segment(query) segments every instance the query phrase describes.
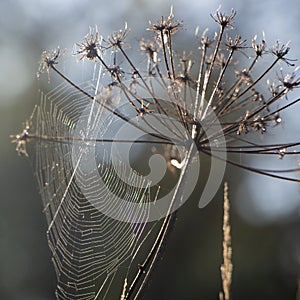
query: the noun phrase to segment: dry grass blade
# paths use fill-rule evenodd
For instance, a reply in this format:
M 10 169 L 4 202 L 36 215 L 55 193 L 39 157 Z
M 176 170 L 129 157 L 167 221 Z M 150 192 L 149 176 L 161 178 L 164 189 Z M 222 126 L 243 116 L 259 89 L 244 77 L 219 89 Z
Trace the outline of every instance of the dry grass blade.
M 225 181 L 224 188 L 224 201 L 223 203 L 224 207 L 223 224 L 223 263 L 220 268 L 221 272 L 223 291 L 219 293 L 219 300 L 230 300 L 230 291 L 232 280 L 232 272 L 233 268 L 232 259 L 231 234 L 230 219 L 230 205 L 228 195 L 228 185 Z

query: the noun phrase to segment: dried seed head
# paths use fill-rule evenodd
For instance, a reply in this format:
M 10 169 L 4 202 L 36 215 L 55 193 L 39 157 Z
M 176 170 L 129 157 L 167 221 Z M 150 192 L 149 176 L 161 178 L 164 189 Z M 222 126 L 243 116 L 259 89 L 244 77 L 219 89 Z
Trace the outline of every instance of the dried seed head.
M 286 64 L 290 66 L 294 66 L 295 65 L 291 62 L 297 61 L 294 59 L 289 59 L 285 57 L 289 52 L 290 48 L 286 45 L 280 45 L 280 42 L 278 41 L 277 40 L 275 46 L 273 46 L 271 50 L 270 50 L 272 54 L 273 54 L 280 60 L 284 61 Z
M 223 29 L 226 28 L 233 28 L 233 21 L 236 15 L 236 11 L 232 9 L 230 14 L 229 15 L 223 14 L 225 13 L 221 13 L 218 11 L 214 14 L 216 15 L 211 15 L 211 16 L 215 22 L 217 22 Z
M 79 50 L 74 53 L 76 56 L 77 54 L 81 55 L 80 61 L 81 60 L 85 58 L 89 60 L 93 60 L 97 58 L 99 54 L 98 52 L 101 51 L 101 42 L 102 38 L 100 37 L 98 32 L 98 28 L 95 28 L 95 30 L 91 28 L 90 27 L 90 31 L 88 35 L 87 35 L 82 43 L 78 43 L 77 46 L 79 46 Z
M 195 81 L 192 76 L 191 73 L 191 69 L 194 63 L 191 59 L 190 56 L 191 58 L 192 53 L 188 54 L 187 55 L 185 51 L 183 53 L 179 58 L 181 69 L 180 69 L 176 78 L 179 82 L 190 85 L 191 86 L 195 86 Z
M 123 47 L 125 43 L 125 40 L 129 32 L 127 22 L 125 22 L 124 29 L 119 29 L 121 30 L 116 31 L 108 37 L 108 39 L 104 41 L 106 45 L 105 49 Z
M 152 24 L 149 20 L 149 28 L 146 29 L 152 31 L 157 32 L 158 36 L 165 36 L 167 37 L 174 34 L 182 28 L 182 21 L 176 20 L 175 22 L 174 17 L 172 7 L 169 15 L 166 20 L 163 16 L 161 19 L 162 20 Z
M 261 43 L 256 43 L 257 36 L 256 34 L 252 40 L 252 47 L 255 52 L 255 53 L 257 57 L 261 57 L 263 54 L 267 53 L 266 48 L 266 43 L 264 39 L 263 39 Z
M 238 35 L 233 38 L 228 35 L 226 35 L 226 41 L 224 43 L 228 50 L 234 51 L 238 50 L 245 49 L 247 48 L 246 44 L 246 40 L 242 40 L 241 36 Z
M 61 51 L 59 47 L 57 48 L 56 48 L 51 51 L 43 51 L 41 55 L 41 58 L 39 67 L 37 73 L 37 77 L 39 78 L 42 73 L 46 70 L 46 71 L 48 75 L 48 81 L 50 81 L 50 70 L 54 65 L 58 64 L 58 62 L 59 58 L 65 53 L 61 53 Z
M 146 41 L 143 39 L 142 38 L 139 42 L 140 48 L 141 51 L 146 54 L 148 58 L 148 62 L 147 71 L 150 76 L 150 74 L 154 75 L 155 74 L 155 70 L 159 62 L 159 57 L 158 53 L 160 49 L 159 44 L 155 41 Z
M 207 35 L 208 29 L 207 27 L 202 34 L 201 39 L 200 37 L 201 46 L 198 48 L 202 50 L 206 49 L 211 48 L 214 42 L 215 42 L 217 38 L 217 34 L 215 31 L 213 38 L 209 38 Z M 196 39 L 200 40 L 199 39 L 199 34 L 198 36 L 199 31 L 199 27 L 197 27 L 196 30 L 195 35 Z
M 158 57 L 159 45 L 154 41 L 146 41 L 143 39 L 139 41 L 140 49 L 140 50 L 148 55 L 149 59 L 154 63 L 157 63 L 158 61 Z
M 284 75 L 282 69 L 280 71 L 280 75 L 277 74 L 277 77 L 281 84 L 277 87 L 280 88 L 284 88 L 286 91 L 286 93 L 294 89 L 295 88 L 299 88 L 300 84 L 300 77 L 296 79 L 295 80 L 296 75 L 294 72 L 289 74 Z
M 247 69 L 242 69 L 244 70 L 237 70 L 235 71 L 236 75 L 240 80 L 242 82 L 246 84 L 246 85 L 250 85 L 253 81 L 250 74 Z

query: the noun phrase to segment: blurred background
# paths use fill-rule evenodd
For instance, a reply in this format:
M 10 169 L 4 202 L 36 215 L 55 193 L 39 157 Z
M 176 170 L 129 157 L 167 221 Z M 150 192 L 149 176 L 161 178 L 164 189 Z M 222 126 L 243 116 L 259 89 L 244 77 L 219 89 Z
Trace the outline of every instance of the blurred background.
M 130 37 L 133 42 L 142 37 L 149 20 L 156 21 L 163 15 L 168 16 L 172 4 L 176 18 L 183 20 L 185 29 L 180 34 L 182 40 L 177 42 L 177 48 L 189 50 L 189 43 L 194 43 L 193 36 L 195 28 L 199 24 L 201 33 L 206 27 L 215 29 L 215 25 L 209 16 L 222 4 L 222 11 L 229 12 L 232 7 L 238 12 L 235 22 L 236 30 L 249 42 L 256 33 L 261 38 L 264 31 L 269 47 L 279 38 L 282 42 L 291 41 L 290 58 L 300 58 L 300 4 L 299 0 L 283 1 L 260 0 L 232 1 L 177 0 L 169 1 L 154 0 L 92 1 L 85 0 L 15 1 L 2 0 L 0 6 L 0 144 L 0 181 L 1 189 L 0 212 L 0 299 L 11 300 L 54 300 L 55 278 L 46 238 L 46 221 L 42 212 L 42 204 L 29 160 L 16 154 L 14 144 L 10 143 L 9 135 L 20 132 L 24 122 L 30 115 L 35 104 L 39 102 L 38 90 L 41 86 L 35 77 L 41 51 L 59 46 L 71 53 L 75 42 L 81 41 L 91 26 L 98 25 L 100 33 L 105 37 L 113 31 L 123 27 L 126 20 L 131 30 Z M 296 299 L 297 279 L 300 275 L 300 186 L 243 172 L 229 167 L 226 179 L 229 184 L 229 195 L 232 205 L 233 262 L 234 266 L 232 293 L 234 299 Z M 163 259 L 156 268 L 144 299 L 217 299 L 221 286 L 219 267 L 222 262 L 222 190 L 215 199 L 203 210 L 197 209 L 197 200 L 188 201 L 180 211 L 177 224 L 169 240 Z M 286 112 L 284 126 L 286 140 L 293 141 L 300 139 L 299 105 Z M 295 92 L 293 98 L 300 97 L 300 92 Z

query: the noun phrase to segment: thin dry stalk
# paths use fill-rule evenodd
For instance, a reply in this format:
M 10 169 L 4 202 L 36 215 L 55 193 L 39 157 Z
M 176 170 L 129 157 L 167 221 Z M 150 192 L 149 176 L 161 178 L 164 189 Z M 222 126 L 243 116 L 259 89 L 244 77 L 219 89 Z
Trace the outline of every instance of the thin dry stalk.
M 224 188 L 224 201 L 223 206 L 224 204 L 223 227 L 223 263 L 220 268 L 221 272 L 223 292 L 222 290 L 219 294 L 219 300 L 230 300 L 230 290 L 232 279 L 232 272 L 233 268 L 232 259 L 232 254 L 230 226 L 230 205 L 228 195 L 228 185 L 225 181 Z

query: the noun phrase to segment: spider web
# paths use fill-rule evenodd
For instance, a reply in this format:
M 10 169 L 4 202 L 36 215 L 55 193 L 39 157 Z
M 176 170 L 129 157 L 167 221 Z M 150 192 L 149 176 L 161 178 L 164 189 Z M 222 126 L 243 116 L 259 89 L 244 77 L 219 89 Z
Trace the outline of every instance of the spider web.
M 102 144 L 103 152 L 97 154 L 97 173 L 104 182 L 106 187 L 101 190 L 94 188 L 95 182 L 100 179 L 92 175 L 91 170 L 81 170 L 79 166 L 91 145 L 77 140 L 75 130 L 83 111 L 91 104 L 91 99 L 65 82 L 46 94 L 41 93 L 41 104 L 36 107 L 30 132 L 36 136 L 34 162 L 36 175 L 48 226 L 47 237 L 57 278 L 56 298 L 61 299 L 112 299 L 119 298 L 122 292 L 125 276 L 137 255 L 145 237 L 150 235 L 153 225 L 146 224 L 148 210 L 143 210 L 142 214 L 129 205 L 126 209 L 114 205 L 114 198 L 119 196 L 133 203 L 147 204 L 155 197 L 150 189 L 150 182 L 146 182 L 133 170 L 128 168 L 120 161 L 117 166 L 112 167 L 107 148 Z M 105 215 L 95 207 L 111 205 L 110 210 L 117 210 L 115 215 L 132 215 L 132 222 L 122 222 Z M 91 94 L 95 93 L 95 87 L 88 82 L 79 87 Z M 78 145 L 78 152 L 77 163 L 72 163 L 74 152 L 74 143 Z M 125 174 L 133 184 L 129 185 L 121 178 L 115 174 Z M 98 117 L 103 117 L 105 113 L 101 109 L 96 113 Z M 87 192 L 81 192 L 83 184 Z M 96 128 L 101 133 L 104 128 Z

